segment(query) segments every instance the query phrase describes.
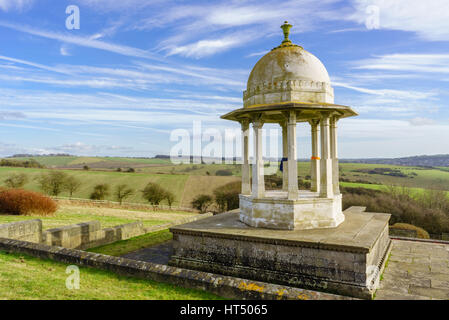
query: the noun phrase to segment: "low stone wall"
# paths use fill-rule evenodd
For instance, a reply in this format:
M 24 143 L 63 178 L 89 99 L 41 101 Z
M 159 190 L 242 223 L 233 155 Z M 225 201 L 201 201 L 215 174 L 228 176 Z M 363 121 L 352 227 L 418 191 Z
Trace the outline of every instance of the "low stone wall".
M 0 237 L 3 238 L 15 239 L 37 243 L 40 243 L 42 240 L 42 221 L 38 219 L 32 220 L 15 222 L 7 224 L 0 225 Z
M 174 284 L 182 287 L 208 291 L 223 297 L 233 299 L 271 299 L 332 300 L 353 300 L 348 297 L 279 285 L 197 271 L 173 267 L 146 262 L 86 252 L 78 250 L 8 239 L 0 239 L 0 251 L 20 253 L 43 259 L 49 259 L 60 262 L 110 271 L 118 274 Z
M 174 223 L 168 223 L 145 228 L 140 221 L 130 223 L 102 229 L 99 221 L 92 221 L 55 228 L 42 231 L 42 221 L 38 219 L 34 220 L 16 222 L 7 224 L 0 225 L 0 237 L 4 238 L 21 240 L 36 243 L 42 243 L 53 246 L 84 250 L 112 243 L 117 241 L 129 239 L 134 237 L 168 228 L 177 224 L 185 223 L 212 216 L 212 212 L 206 214 L 186 217 L 179 220 Z
M 43 243 L 48 245 L 64 247 L 66 248 L 87 249 L 107 244 L 141 235 L 147 233 L 141 222 L 135 222 L 121 225 L 109 228 L 101 229 L 100 221 L 91 221 L 89 222 L 76 224 L 47 230 L 43 232 Z

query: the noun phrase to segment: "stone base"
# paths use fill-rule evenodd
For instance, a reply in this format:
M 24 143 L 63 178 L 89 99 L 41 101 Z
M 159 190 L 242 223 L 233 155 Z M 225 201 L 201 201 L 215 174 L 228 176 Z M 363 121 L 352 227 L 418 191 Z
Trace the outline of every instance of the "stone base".
M 390 214 L 368 213 L 346 210 L 346 219 L 338 228 L 328 229 L 298 230 L 290 231 L 253 228 L 239 221 L 239 212 L 225 213 L 195 222 L 174 227 L 170 229 L 174 236 L 174 253 L 168 265 L 267 282 L 361 298 L 371 298 L 378 285 L 381 272 L 390 247 L 390 241 L 388 233 L 388 222 Z
M 337 195 L 332 198 L 320 198 L 318 194 L 310 191 L 301 191 L 298 199 L 294 200 L 287 199 L 287 192 L 279 191 L 267 191 L 265 198 L 254 198 L 249 195 L 240 195 L 240 220 L 252 227 L 287 230 L 300 230 L 322 228 L 335 228 L 343 222 L 345 217 L 342 213 L 342 195 Z

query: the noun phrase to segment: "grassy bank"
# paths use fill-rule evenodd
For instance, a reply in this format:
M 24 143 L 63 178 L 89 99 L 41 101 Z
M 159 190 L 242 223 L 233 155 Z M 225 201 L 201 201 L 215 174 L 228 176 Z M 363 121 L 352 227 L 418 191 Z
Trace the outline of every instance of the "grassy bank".
M 91 252 L 104 254 L 114 256 L 120 256 L 144 248 L 156 245 L 172 239 L 172 235 L 168 229 L 150 233 L 140 236 L 136 237 L 126 240 L 119 241 L 111 244 L 87 250 L 87 251 Z
M 141 221 L 146 227 L 168 223 L 177 221 L 197 214 L 190 212 L 153 211 L 122 210 L 124 209 L 104 208 L 65 205 L 58 209 L 54 216 L 28 216 L 0 215 L 0 224 L 19 221 L 35 219 L 41 219 L 43 223 L 43 228 L 47 229 L 95 220 L 100 221 L 102 227 L 112 227 L 118 225 L 129 223 L 137 221 Z
M 62 263 L 34 258 L 26 255 L 0 252 L 0 299 L 17 300 L 77 300 L 92 299 L 107 300 L 111 299 L 122 300 L 166 300 L 189 299 L 195 300 L 208 299 L 219 299 L 219 297 L 204 291 L 186 289 L 163 283 L 121 276 L 105 271 L 88 268 L 80 267 L 80 290 L 67 290 L 66 285 L 67 276 L 66 271 L 67 265 Z

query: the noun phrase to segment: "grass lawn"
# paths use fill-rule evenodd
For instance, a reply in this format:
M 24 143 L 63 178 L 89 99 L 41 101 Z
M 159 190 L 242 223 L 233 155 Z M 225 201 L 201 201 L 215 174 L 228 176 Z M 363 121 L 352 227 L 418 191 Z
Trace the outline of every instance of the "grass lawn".
M 192 300 L 217 299 L 221 298 L 204 291 L 180 288 L 172 285 L 153 281 L 121 276 L 110 272 L 83 267 L 80 267 L 80 290 L 68 290 L 65 285 L 67 276 L 66 271 L 67 264 L 35 258 L 21 254 L 0 252 L 0 299 L 23 300 L 39 299 L 44 300 L 107 300 L 111 299 L 122 300 L 168 300 L 187 299 Z
M 77 206 L 65 205 L 61 205 L 55 215 L 46 217 L 38 216 L 28 216 L 0 215 L 0 224 L 35 219 L 41 219 L 43 223 L 43 229 L 47 229 L 95 220 L 99 220 L 103 228 L 129 223 L 137 221 L 141 221 L 145 227 L 173 222 L 191 215 L 195 215 L 194 213 L 188 212 L 154 211 L 144 211 L 104 208 Z
M 119 256 L 147 247 L 153 246 L 172 239 L 172 235 L 168 229 L 155 232 L 136 237 L 126 240 L 119 241 L 114 243 L 87 250 L 87 251 L 92 252 L 114 256 Z

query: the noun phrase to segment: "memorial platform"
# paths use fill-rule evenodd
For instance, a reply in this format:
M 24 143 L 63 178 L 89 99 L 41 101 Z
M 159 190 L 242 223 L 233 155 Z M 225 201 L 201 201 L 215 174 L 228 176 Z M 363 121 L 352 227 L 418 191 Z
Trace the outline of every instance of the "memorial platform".
M 300 230 L 273 230 L 251 227 L 239 220 L 239 209 L 233 212 L 221 214 L 202 220 L 177 226 L 170 229 L 174 236 L 174 253 L 169 261 L 169 265 L 256 280 L 280 284 L 362 298 L 371 298 L 378 283 L 391 242 L 388 233 L 389 214 L 371 213 L 349 210 L 344 211 L 345 221 L 335 228 Z

